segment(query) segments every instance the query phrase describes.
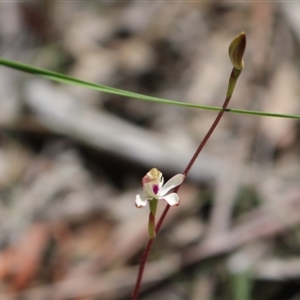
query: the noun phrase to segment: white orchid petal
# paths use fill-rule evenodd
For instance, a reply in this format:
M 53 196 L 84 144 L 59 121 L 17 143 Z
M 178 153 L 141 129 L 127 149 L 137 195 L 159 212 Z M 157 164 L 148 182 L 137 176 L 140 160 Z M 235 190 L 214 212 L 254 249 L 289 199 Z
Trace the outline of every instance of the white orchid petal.
M 164 199 L 170 206 L 178 206 L 179 204 L 179 197 L 176 193 L 172 193 L 168 195 L 163 197 L 164 198 L 160 198 L 160 199 Z
M 170 190 L 181 184 L 183 181 L 185 176 L 182 174 L 177 174 L 168 181 L 166 183 L 161 189 L 159 192 L 159 196 L 163 196 L 167 194 Z
M 164 179 L 161 172 L 155 168 L 153 168 L 144 176 L 142 180 L 143 190 L 143 194 L 139 195 L 136 195 L 135 204 L 138 207 L 142 207 L 147 205 L 147 202 L 155 199 L 164 200 L 171 206 L 179 205 L 179 196 L 175 193 L 167 194 L 173 189 L 181 184 L 184 180 L 185 176 L 182 174 L 178 174 L 173 177 L 164 185 Z
M 135 204 L 137 208 L 143 207 L 147 205 L 147 199 L 148 201 L 147 197 L 141 197 L 140 195 L 136 195 Z

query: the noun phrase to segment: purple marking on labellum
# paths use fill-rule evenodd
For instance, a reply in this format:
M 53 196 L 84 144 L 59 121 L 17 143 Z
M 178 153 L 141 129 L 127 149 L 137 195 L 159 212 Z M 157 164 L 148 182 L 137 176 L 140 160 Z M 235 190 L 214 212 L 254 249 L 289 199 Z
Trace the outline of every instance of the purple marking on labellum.
M 159 189 L 158 185 L 153 185 L 153 191 L 155 195 L 157 194 Z

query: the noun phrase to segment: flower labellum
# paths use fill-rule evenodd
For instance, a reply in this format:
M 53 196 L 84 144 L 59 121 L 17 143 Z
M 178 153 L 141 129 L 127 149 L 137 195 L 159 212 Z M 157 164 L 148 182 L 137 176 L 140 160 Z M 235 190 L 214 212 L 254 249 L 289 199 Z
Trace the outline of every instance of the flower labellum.
M 146 206 L 148 201 L 157 200 L 164 200 L 171 206 L 179 206 L 179 198 L 177 193 L 168 193 L 175 187 L 180 185 L 183 181 L 185 176 L 182 174 L 177 174 L 164 184 L 164 180 L 160 171 L 156 168 L 152 168 L 142 179 L 143 191 L 143 195 L 136 195 L 135 204 L 138 208 Z

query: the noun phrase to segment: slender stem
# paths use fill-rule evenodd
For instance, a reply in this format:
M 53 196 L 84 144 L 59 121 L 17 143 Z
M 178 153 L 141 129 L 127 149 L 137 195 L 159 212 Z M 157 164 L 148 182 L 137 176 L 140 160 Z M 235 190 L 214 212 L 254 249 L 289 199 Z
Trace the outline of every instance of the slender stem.
M 221 119 L 227 107 L 230 100 L 236 83 L 238 78 L 241 73 L 241 71 L 234 68 L 233 69 L 230 76 L 226 97 L 222 109 L 218 114 L 215 120 L 199 145 L 190 161 L 185 169 L 183 173 L 186 177 L 194 163 L 205 145 Z M 144 270 L 151 248 L 154 240 L 154 238 L 149 238 L 142 256 L 136 282 L 131 299 L 132 300 L 137 300 Z M 167 204 L 155 228 L 156 235 L 157 234 L 171 206 Z M 174 190 L 175 193 L 177 193 L 181 185 L 178 185 Z
M 139 267 L 138 274 L 136 282 L 132 295 L 131 300 L 137 300 L 139 292 L 143 274 L 144 270 L 152 245 L 154 241 L 154 238 L 149 238 L 144 251 L 142 257 Z
M 241 71 L 238 70 L 234 68 L 233 69 L 230 76 L 228 88 L 226 98 L 222 107 L 222 109 L 218 114 L 215 120 L 208 131 L 196 150 L 194 154 L 183 173 L 186 177 L 194 163 L 205 145 L 218 124 L 224 113 L 225 112 L 230 100 L 237 80 L 241 72 Z M 160 218 L 157 224 L 155 229 L 157 234 L 159 230 L 170 207 L 170 205 L 167 205 Z M 177 193 L 181 185 L 175 188 L 173 192 Z

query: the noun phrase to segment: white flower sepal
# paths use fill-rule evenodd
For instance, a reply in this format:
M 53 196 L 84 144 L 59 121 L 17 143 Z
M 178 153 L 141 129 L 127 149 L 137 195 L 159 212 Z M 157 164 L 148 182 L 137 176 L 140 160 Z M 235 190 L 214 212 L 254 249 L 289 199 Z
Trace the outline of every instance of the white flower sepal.
M 147 202 L 154 199 L 159 200 L 164 200 L 171 206 L 179 206 L 179 197 L 176 193 L 172 193 L 168 194 L 169 191 L 178 186 L 183 182 L 185 176 L 182 174 L 177 174 L 164 184 L 164 180 L 160 171 L 155 168 L 153 168 L 144 176 L 142 180 L 143 190 L 143 195 L 136 195 L 135 204 L 138 208 L 146 206 Z

